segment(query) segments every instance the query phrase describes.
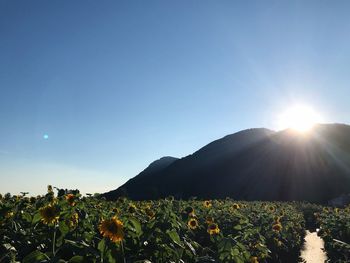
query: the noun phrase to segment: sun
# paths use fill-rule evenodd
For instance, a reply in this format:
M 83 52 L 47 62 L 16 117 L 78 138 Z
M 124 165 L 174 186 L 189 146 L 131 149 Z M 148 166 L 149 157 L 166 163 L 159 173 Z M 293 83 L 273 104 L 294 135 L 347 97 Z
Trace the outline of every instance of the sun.
M 289 128 L 299 132 L 301 133 L 305 133 L 309 132 L 316 123 L 320 123 L 322 120 L 320 116 L 312 107 L 303 105 L 296 105 L 288 109 L 279 116 L 279 129 L 285 129 Z

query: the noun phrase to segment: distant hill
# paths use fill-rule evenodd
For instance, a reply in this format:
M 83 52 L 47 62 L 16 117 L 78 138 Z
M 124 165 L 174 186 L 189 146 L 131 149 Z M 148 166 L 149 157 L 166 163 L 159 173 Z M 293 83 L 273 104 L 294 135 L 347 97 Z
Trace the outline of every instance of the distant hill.
M 153 162 L 145 169 L 135 177 L 131 179 L 125 184 L 123 185 L 130 184 L 134 184 L 135 182 L 137 185 L 139 180 L 145 180 L 150 174 L 151 176 L 154 174 L 161 171 L 177 160 L 179 159 L 174 157 L 168 156 L 159 159 Z M 118 188 L 118 189 L 111 191 L 102 195 L 108 199 L 114 199 L 117 197 L 127 195 L 126 189 L 122 188 Z
M 120 196 L 126 196 L 135 200 L 160 198 L 172 195 L 178 198 L 188 198 L 192 197 L 205 198 L 222 198 L 229 197 L 242 200 L 304 200 L 314 202 L 323 202 L 350 192 L 350 126 L 341 124 L 318 124 L 310 134 L 300 134 L 291 130 L 276 132 L 265 129 L 254 129 L 246 130 L 224 137 L 205 146 L 189 156 L 179 159 L 168 157 L 163 158 L 153 163 L 141 173 L 117 189 L 103 195 L 109 199 L 114 199 Z

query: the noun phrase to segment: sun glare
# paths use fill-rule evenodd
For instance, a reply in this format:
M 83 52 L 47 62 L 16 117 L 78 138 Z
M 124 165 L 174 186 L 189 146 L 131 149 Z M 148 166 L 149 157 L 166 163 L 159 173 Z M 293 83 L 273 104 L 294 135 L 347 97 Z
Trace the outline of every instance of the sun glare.
M 280 115 L 279 122 L 279 126 L 280 130 L 290 128 L 301 133 L 305 133 L 311 130 L 313 126 L 317 123 L 321 122 L 321 118 L 319 114 L 310 107 L 308 106 L 304 106 L 299 105 L 292 107 Z

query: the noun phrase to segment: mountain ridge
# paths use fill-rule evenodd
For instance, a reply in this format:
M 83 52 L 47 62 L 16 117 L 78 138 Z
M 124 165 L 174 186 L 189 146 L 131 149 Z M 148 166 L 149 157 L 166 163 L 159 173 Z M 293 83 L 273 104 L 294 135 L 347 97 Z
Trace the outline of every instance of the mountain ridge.
M 225 136 L 206 145 L 195 152 L 183 158 L 170 161 L 168 165 L 150 173 L 146 177 L 139 174 L 117 189 L 102 195 L 109 199 L 114 199 L 120 196 L 127 196 L 132 199 L 154 199 L 172 195 L 178 198 L 189 198 L 193 196 L 200 198 L 220 198 L 231 197 L 236 199 L 253 200 L 275 200 L 288 201 L 295 200 L 299 201 L 324 202 L 344 193 L 350 192 L 350 126 L 343 124 L 318 124 L 314 128 L 312 133 L 303 135 L 289 129 L 282 131 L 276 132 L 263 128 L 249 129 Z

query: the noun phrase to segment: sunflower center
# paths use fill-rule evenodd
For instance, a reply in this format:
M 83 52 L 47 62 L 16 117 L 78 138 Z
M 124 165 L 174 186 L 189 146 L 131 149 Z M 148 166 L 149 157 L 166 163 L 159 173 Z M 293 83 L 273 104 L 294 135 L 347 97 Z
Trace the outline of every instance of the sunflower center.
M 49 218 L 51 218 L 55 216 L 55 211 L 52 209 L 47 209 L 46 212 L 46 216 Z
M 117 233 L 118 231 L 118 225 L 116 223 L 112 222 L 109 224 L 108 225 L 108 231 L 112 233 Z

